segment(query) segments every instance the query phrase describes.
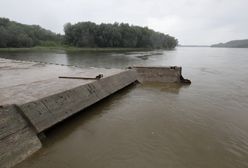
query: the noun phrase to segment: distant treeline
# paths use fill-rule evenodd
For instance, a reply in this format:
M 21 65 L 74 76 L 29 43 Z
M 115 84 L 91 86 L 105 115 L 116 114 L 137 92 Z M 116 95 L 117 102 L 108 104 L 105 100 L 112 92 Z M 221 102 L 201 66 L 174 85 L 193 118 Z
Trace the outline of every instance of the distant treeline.
M 46 46 L 53 46 L 65 44 L 66 45 L 78 47 L 99 47 L 106 48 L 104 47 L 119 48 L 158 48 L 171 49 L 176 47 L 178 43 L 177 39 L 171 36 L 162 33 L 156 32 L 146 27 L 132 26 L 128 24 L 121 23 L 107 24 L 102 24 L 98 25 L 94 23 L 90 22 L 80 22 L 73 25 L 69 23 L 64 26 L 65 35 L 56 34 L 49 30 L 44 29 L 37 25 L 27 25 L 18 23 L 10 20 L 6 18 L 0 18 L 0 48 L 6 48 L 10 47 L 17 48 L 23 47 Z
M 235 40 L 224 43 L 215 44 L 210 47 L 216 47 L 231 48 L 248 48 L 248 39 L 243 39 L 245 40 Z
M 79 47 L 103 47 L 138 48 L 160 48 L 171 49 L 176 47 L 178 43 L 177 39 L 168 35 L 162 33 L 156 32 L 146 27 L 132 26 L 128 24 L 121 23 L 121 24 L 117 23 L 111 24 L 102 24 L 98 25 L 94 23 L 90 22 L 80 22 L 73 25 L 69 23 L 65 25 L 64 29 L 65 35 L 65 43 L 71 45 Z
M 0 48 L 11 47 L 17 48 L 22 47 L 31 47 L 39 45 L 54 45 L 55 43 L 59 43 L 62 39 L 62 37 L 48 30 L 44 29 L 37 25 L 26 25 L 11 21 L 8 19 L 4 18 L 0 18 Z

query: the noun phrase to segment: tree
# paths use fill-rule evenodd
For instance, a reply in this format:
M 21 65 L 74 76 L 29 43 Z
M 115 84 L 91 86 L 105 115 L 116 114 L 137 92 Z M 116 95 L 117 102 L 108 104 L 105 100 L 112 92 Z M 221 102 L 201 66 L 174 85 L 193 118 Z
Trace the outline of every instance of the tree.
M 44 29 L 37 25 L 27 25 L 18 23 L 5 18 L 0 18 L 0 47 L 30 47 L 34 46 L 39 45 L 47 41 L 56 43 L 60 43 L 61 39 L 61 36 L 54 33 L 48 30 Z
M 65 36 L 65 43 L 71 45 L 79 47 L 121 47 L 128 48 L 126 47 L 133 48 L 163 48 L 170 49 L 175 48 L 178 42 L 175 38 L 168 35 L 162 33 L 156 32 L 146 27 L 132 26 L 128 24 L 123 23 L 105 24 L 103 23 L 99 25 L 91 22 L 80 22 L 73 25 L 69 23 L 64 26 Z
M 56 34 L 37 25 L 27 25 L 18 23 L 10 20 L 6 18 L 0 18 L 0 47 L 31 47 L 39 45 L 48 46 L 55 46 L 58 44 L 64 43 L 68 45 L 79 47 L 113 47 L 136 48 L 159 48 L 172 49 L 177 46 L 178 42 L 174 37 L 157 32 L 146 27 L 135 26 L 125 23 L 103 24 L 96 24 L 92 22 L 81 22 L 74 24 L 69 23 L 65 24 L 64 29 L 65 35 Z

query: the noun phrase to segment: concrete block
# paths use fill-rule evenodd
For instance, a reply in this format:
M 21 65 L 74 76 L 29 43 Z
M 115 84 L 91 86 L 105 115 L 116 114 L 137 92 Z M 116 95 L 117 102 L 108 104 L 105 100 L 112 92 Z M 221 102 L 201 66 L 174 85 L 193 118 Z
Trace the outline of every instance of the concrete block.
M 137 71 L 138 79 L 141 82 L 154 82 L 171 83 L 179 83 L 181 82 L 180 78 L 181 74 L 181 67 L 171 66 L 173 67 L 133 67 L 133 69 Z
M 9 168 L 22 161 L 29 156 L 41 148 L 41 143 L 37 136 L 35 132 L 27 121 L 24 119 L 19 110 L 15 105 L 8 105 L 10 106 L 6 106 L 0 107 L 0 167 L 3 168 Z

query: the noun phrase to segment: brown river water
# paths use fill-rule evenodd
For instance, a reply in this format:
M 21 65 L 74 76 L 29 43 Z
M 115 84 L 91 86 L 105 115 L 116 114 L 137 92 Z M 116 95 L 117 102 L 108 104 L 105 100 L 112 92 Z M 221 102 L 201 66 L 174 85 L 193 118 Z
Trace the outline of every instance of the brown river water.
M 248 49 L 200 48 L 178 48 L 174 51 L 126 52 L 74 52 L 70 53 L 60 52 L 22 52 L 0 53 L 0 57 L 13 59 L 28 60 L 75 65 L 86 67 L 122 68 L 131 65 L 156 65 L 160 66 L 173 65 L 183 66 L 183 76 L 192 80 L 192 86 L 182 86 L 175 84 L 168 85 L 156 83 L 143 85 L 139 84 L 133 85 L 109 97 L 45 132 L 46 136 L 43 140 L 43 148 L 24 162 L 16 166 L 16 168 L 248 168 Z

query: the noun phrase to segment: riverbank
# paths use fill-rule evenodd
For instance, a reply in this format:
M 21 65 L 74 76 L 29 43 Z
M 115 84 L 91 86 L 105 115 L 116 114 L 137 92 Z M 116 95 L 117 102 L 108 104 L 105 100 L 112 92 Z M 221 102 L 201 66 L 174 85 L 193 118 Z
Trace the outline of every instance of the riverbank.
M 0 48 L 0 52 L 12 52 L 29 51 L 61 51 L 70 52 L 87 51 L 89 52 L 93 51 L 100 52 L 117 51 L 151 51 L 154 49 L 148 48 L 83 48 L 67 46 L 54 46 L 50 47 L 38 46 L 37 47 L 27 48 Z

